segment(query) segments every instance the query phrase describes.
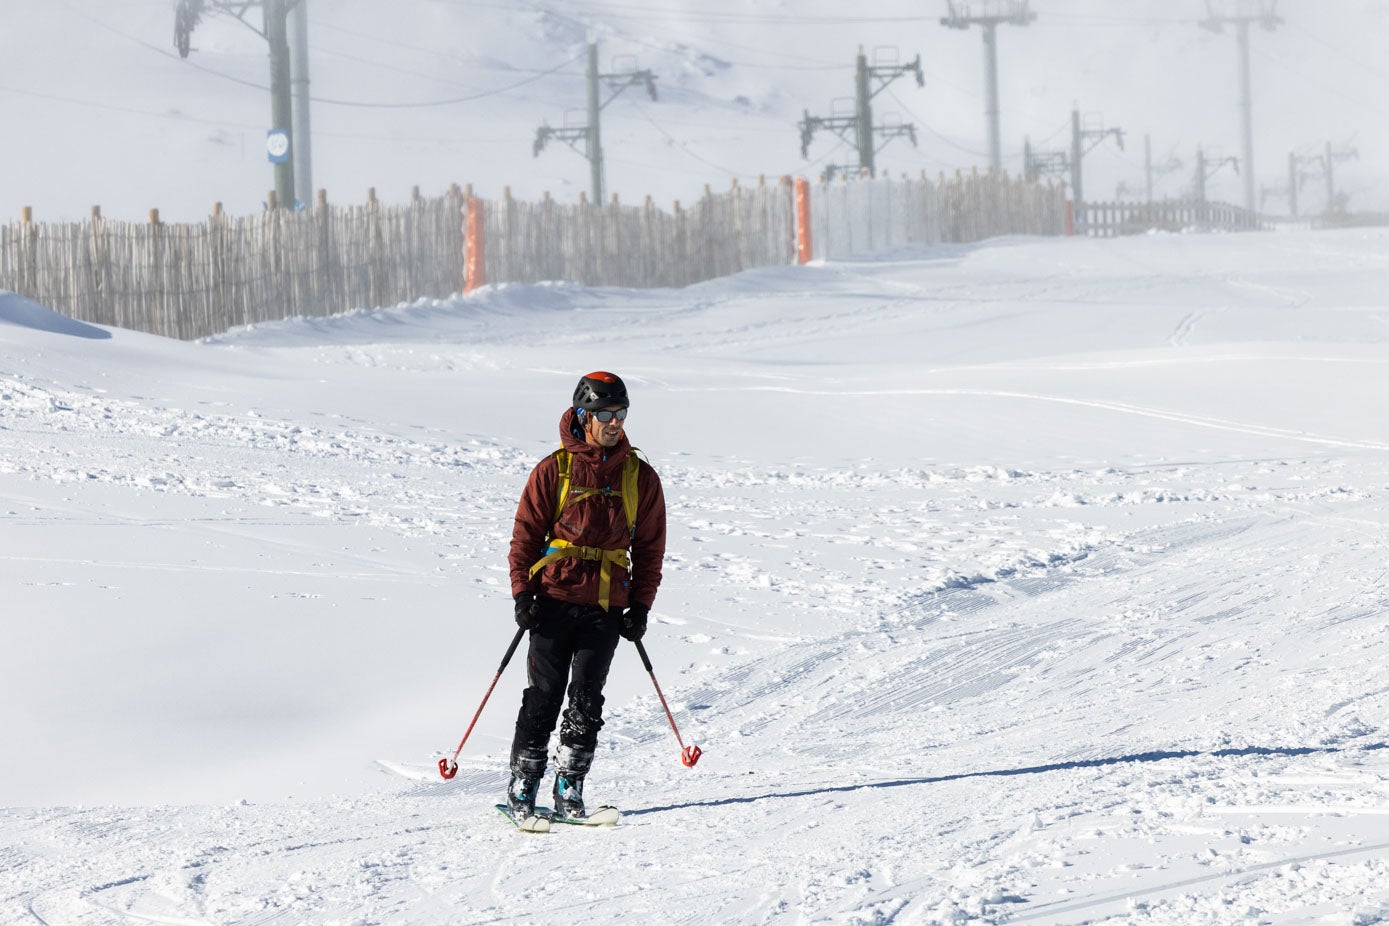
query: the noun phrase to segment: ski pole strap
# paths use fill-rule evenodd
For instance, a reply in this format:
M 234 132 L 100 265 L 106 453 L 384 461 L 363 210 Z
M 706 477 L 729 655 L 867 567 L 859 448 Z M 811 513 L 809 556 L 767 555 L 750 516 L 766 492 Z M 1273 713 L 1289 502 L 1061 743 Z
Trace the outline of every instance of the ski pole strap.
M 550 542 L 545 555 L 530 568 L 529 576 L 533 577 L 539 571 L 552 563 L 561 559 L 575 557 L 585 560 L 600 562 L 599 605 L 606 610 L 610 604 L 612 566 L 616 565 L 629 572 L 631 567 L 627 549 L 607 549 L 596 547 L 575 545 L 561 538 L 554 538 Z

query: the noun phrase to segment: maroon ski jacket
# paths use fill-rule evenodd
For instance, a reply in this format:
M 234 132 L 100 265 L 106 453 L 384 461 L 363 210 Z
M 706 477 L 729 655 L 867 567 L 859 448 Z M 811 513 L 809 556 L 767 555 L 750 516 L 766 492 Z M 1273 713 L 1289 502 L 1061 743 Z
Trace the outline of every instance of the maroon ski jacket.
M 661 580 L 666 537 L 666 509 L 660 478 L 649 464 L 640 460 L 638 476 L 639 505 L 633 534 L 630 539 L 622 501 L 619 496 L 595 496 L 565 505 L 553 534 L 575 545 L 611 549 L 630 548 L 631 574 L 616 565 L 612 569 L 609 606 L 622 609 L 636 603 L 651 608 Z M 509 555 L 512 595 L 528 590 L 574 604 L 597 605 L 599 600 L 600 562 L 567 557 L 551 563 L 531 578 L 530 569 L 544 555 L 554 513 L 559 482 L 559 468 L 553 454 L 544 459 L 532 470 L 518 505 Z M 614 448 L 593 447 L 570 432 L 575 412 L 568 408 L 559 424 L 562 446 L 572 454 L 571 493 L 581 488 L 621 488 L 624 463 L 634 451 L 625 434 Z

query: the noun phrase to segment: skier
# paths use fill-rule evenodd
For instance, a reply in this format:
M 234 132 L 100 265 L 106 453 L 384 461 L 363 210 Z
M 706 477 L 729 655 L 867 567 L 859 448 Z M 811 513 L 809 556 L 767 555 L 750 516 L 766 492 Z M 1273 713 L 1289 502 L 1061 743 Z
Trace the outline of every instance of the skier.
M 661 482 L 655 470 L 636 455 L 624 432 L 630 401 L 622 379 L 601 370 L 582 377 L 559 424 L 562 448 L 541 461 L 531 472 L 516 512 L 509 562 L 516 624 L 529 632 L 528 682 L 518 715 L 511 753 L 507 805 L 518 822 L 534 814 L 539 784 L 546 770 L 549 739 L 568 695 L 560 731 L 553 796 L 555 817 L 578 820 L 586 816 L 582 791 L 602 725 L 603 690 L 619 638 L 640 640 L 661 579 L 666 535 L 666 512 Z

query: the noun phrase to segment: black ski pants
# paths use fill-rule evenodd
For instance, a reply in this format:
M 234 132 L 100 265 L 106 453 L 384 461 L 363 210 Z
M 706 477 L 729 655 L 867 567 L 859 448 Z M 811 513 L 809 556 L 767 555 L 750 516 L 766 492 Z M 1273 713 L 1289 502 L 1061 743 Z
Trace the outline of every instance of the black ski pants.
M 598 606 L 576 605 L 542 596 L 538 597 L 540 626 L 530 631 L 527 662 L 528 682 L 517 719 L 512 749 L 513 765 L 519 756 L 542 759 L 547 753 L 549 738 L 563 708 L 567 685 L 568 704 L 560 730 L 560 745 L 593 752 L 602 723 L 603 691 L 619 639 L 620 609 L 606 610 Z

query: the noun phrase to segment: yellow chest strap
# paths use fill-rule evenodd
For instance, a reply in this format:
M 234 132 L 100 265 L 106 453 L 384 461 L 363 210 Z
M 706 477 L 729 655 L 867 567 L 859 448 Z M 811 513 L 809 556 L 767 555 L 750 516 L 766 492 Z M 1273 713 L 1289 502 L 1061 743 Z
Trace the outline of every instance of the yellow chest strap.
M 630 573 L 631 567 L 628 547 L 611 549 L 578 545 L 554 536 L 554 528 L 567 504 L 597 497 L 621 497 L 628 530 L 629 543 L 634 534 L 639 497 L 638 492 L 639 461 L 634 447 L 624 463 L 620 488 L 615 490 L 611 486 L 600 488 L 572 486 L 572 453 L 562 448 L 554 453 L 558 469 L 559 480 L 554 514 L 545 553 L 529 570 L 530 577 L 552 563 L 562 559 L 575 557 L 600 563 L 599 604 L 605 609 L 610 606 L 611 576 L 612 566 L 617 565 Z

